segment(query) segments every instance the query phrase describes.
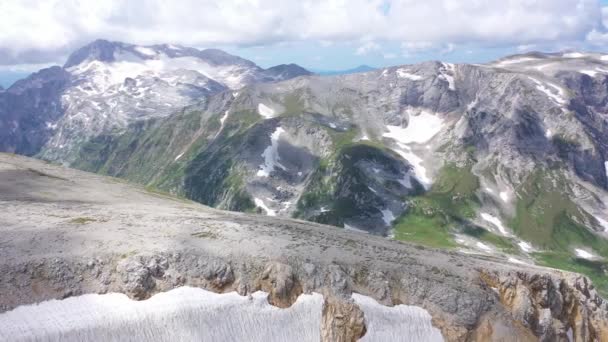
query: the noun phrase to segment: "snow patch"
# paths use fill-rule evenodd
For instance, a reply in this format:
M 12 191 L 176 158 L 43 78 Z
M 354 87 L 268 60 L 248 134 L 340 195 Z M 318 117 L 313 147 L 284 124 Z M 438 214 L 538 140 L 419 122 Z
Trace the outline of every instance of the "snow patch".
M 597 216 L 594 216 L 594 217 L 599 224 L 604 228 L 604 232 L 608 232 L 608 221 L 605 220 Z
M 598 74 L 598 71 L 592 70 L 580 70 L 579 73 L 585 74 L 593 78 Z
M 258 198 L 254 198 L 254 202 L 256 206 L 264 210 L 265 211 L 267 216 L 276 216 L 276 212 L 268 207 L 266 205 L 262 199 Z
M 427 190 L 431 187 L 432 181 L 429 175 L 427 175 L 427 171 L 423 165 L 423 159 L 414 153 L 412 151 L 410 147 L 402 144 L 398 144 L 399 148 L 393 150 L 396 152 L 403 158 L 409 162 L 412 165 L 415 177 Z M 411 188 L 411 184 L 409 178 L 399 182 L 407 188 Z
M 173 160 L 176 161 L 178 160 L 183 156 L 184 152 L 181 153 Z
M 396 219 L 393 213 L 390 209 L 384 209 L 386 210 L 382 210 L 381 212 L 383 216 L 383 220 L 387 226 L 391 226 L 392 222 Z
M 502 61 L 496 64 L 496 65 L 500 67 L 505 66 L 527 62 L 535 61 L 538 59 L 536 58 L 526 57 L 522 57 L 520 58 L 515 58 L 507 60 Z
M 275 111 L 271 108 L 261 103 L 259 103 L 258 106 L 258 113 L 262 116 L 267 119 L 273 118 L 275 114 Z
M 534 249 L 529 243 L 528 243 L 524 241 L 520 241 L 518 244 L 518 245 L 524 252 L 529 253 L 535 250 Z
M 259 169 L 256 175 L 259 177 L 267 177 L 275 170 L 275 166 L 285 170 L 287 169 L 279 162 L 280 158 L 278 152 L 278 146 L 280 135 L 286 131 L 281 127 L 277 127 L 275 131 L 270 135 L 271 141 L 271 145 L 266 148 L 262 154 L 262 157 L 264 157 L 264 164 L 260 165 L 260 171 Z
M 318 341 L 322 318 L 323 296 L 317 293 L 300 295 L 292 306 L 284 309 L 268 304 L 268 293 L 258 291 L 249 296 L 241 296 L 235 292 L 219 294 L 198 288 L 181 287 L 166 292 L 157 294 L 146 300 L 140 301 L 131 300 L 125 294 L 111 293 L 101 295 L 89 294 L 58 300 L 51 300 L 32 305 L 20 306 L 13 310 L 0 315 L 0 336 L 10 336 L 11 341 L 110 341 L 121 340 L 144 341 L 299 341 Z
M 551 83 L 546 82 L 542 82 L 538 79 L 531 77 L 527 77 L 535 83 L 538 90 L 542 92 L 546 95 L 558 105 L 564 105 L 568 102 L 565 98 L 565 93 L 562 88 L 558 86 Z
M 140 53 L 147 56 L 154 56 L 158 53 L 152 49 L 147 47 L 140 46 L 138 46 L 133 49 Z
M 481 213 L 480 215 L 482 219 L 492 224 L 498 228 L 501 234 L 505 235 L 505 236 L 509 235 L 506 229 L 499 218 L 487 213 Z
M 506 203 L 509 202 L 510 198 L 510 196 L 508 192 L 507 191 L 503 191 L 499 193 L 499 197 L 500 197 L 502 201 Z
M 420 307 L 400 304 L 392 307 L 384 306 L 372 298 L 355 293 L 351 297 L 363 312 L 365 317 L 367 332 L 359 341 L 365 342 L 370 341 L 378 342 L 391 341 L 418 342 L 436 342 L 444 340 L 439 329 L 435 328 L 432 324 L 432 316 L 424 309 Z
M 586 55 L 582 53 L 578 52 L 569 52 L 571 53 L 567 53 L 563 54 L 563 58 L 570 58 L 574 59 L 579 58 L 584 58 Z
M 455 65 L 450 63 L 442 63 L 443 67 L 441 70 L 441 74 L 440 77 L 447 81 L 449 86 L 449 90 L 455 91 L 455 83 L 454 76 L 453 76 L 455 72 Z
M 575 253 L 577 257 L 585 259 L 590 260 L 596 259 L 596 256 L 593 254 L 585 250 L 576 248 L 578 249 L 575 249 Z
M 344 224 L 344 229 L 348 231 L 350 231 L 362 233 L 368 234 L 370 233 L 364 230 L 360 229 L 359 229 L 353 226 L 349 225 L 345 223 Z
M 441 131 L 444 123 L 442 119 L 438 116 L 425 111 L 423 111 L 418 115 L 412 115 L 410 110 L 409 121 L 407 127 L 405 128 L 398 126 L 387 125 L 388 132 L 383 134 L 384 137 L 391 138 L 403 144 L 418 143 L 425 143 L 431 139 Z
M 423 77 L 412 73 L 410 73 L 405 69 L 401 68 L 396 70 L 398 77 L 403 78 L 410 79 L 408 80 L 418 81 L 423 79 Z
M 512 257 L 509 257 L 508 260 L 509 262 L 517 264 L 527 265 L 528 263 L 522 261 Z
M 493 249 L 487 245 L 481 242 L 477 242 L 476 245 L 476 247 L 486 252 L 493 252 Z

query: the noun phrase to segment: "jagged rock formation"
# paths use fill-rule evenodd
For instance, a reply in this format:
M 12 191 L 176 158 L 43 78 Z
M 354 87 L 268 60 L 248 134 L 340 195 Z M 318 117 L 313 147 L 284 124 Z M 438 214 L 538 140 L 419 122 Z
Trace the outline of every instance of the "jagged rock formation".
M 528 265 L 508 264 L 497 258 L 468 255 L 460 252 L 430 249 L 301 221 L 219 211 L 119 181 L 22 157 L 0 154 L 0 203 L 4 209 L 0 214 L 0 228 L 3 240 L 0 258 L 0 306 L 2 312 L 25 304 L 89 293 L 121 292 L 139 300 L 184 285 L 225 293 L 235 291 L 244 295 L 261 289 L 269 294 L 269 302 L 280 307 L 291 306 L 300 293 L 320 293 L 326 299 L 321 334 L 325 340 L 353 340 L 365 333 L 361 311 L 350 298 L 353 292 L 369 296 L 386 305 L 406 304 L 421 307 L 430 313 L 433 323 L 447 341 L 517 339 L 522 340 L 567 341 L 570 335 L 577 341 L 604 340 L 608 315 L 607 305 L 587 279 L 579 275 Z

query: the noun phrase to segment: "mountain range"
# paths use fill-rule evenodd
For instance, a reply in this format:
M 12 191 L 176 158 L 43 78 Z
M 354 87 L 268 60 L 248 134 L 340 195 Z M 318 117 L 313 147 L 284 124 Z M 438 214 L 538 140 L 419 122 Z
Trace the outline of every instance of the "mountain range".
M 292 63 L 264 69 L 247 60 L 213 49 L 203 50 L 171 45 L 142 46 L 98 40 L 73 53 L 64 65 L 41 70 L 0 92 L 0 150 L 22 154 L 85 170 L 126 179 L 217 208 L 295 218 L 337 226 L 349 230 L 456 251 L 497 257 L 511 263 L 548 266 L 582 273 L 590 277 L 603 295 L 608 291 L 608 55 L 593 53 L 533 53 L 511 56 L 486 64 L 453 64 L 434 61 L 334 76 L 318 76 Z

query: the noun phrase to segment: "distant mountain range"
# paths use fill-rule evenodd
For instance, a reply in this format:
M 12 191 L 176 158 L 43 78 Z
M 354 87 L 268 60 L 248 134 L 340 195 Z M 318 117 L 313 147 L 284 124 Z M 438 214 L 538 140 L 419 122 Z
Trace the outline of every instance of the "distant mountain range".
M 247 60 L 213 49 L 201 50 L 167 44 L 143 46 L 98 40 L 73 53 L 65 65 L 41 70 L 0 93 L 0 150 L 24 154 L 94 172 L 120 177 L 219 208 L 298 218 L 430 246 L 492 256 L 511 263 L 538 264 L 581 272 L 590 276 L 603 293 L 608 293 L 608 109 L 608 55 L 576 52 L 516 55 L 483 65 L 430 62 L 349 73 L 339 76 L 317 76 L 293 63 L 264 69 Z
M 376 70 L 377 68 L 365 65 L 361 65 L 359 66 L 351 69 L 341 70 L 314 70 L 315 73 L 321 75 L 325 76 L 340 75 L 344 75 L 358 73 L 366 72 Z

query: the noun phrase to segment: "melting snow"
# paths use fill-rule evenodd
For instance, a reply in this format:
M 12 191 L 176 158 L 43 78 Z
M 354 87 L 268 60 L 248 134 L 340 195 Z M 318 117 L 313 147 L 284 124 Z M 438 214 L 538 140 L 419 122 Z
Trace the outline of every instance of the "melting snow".
M 606 175 L 608 178 L 608 161 L 605 161 L 604 164 Z
M 575 249 L 575 253 L 577 257 L 583 258 L 585 259 L 592 260 L 596 258 L 594 254 L 590 253 L 589 252 L 582 249 Z
M 267 216 L 276 216 L 276 212 L 268 207 L 266 205 L 263 200 L 258 198 L 254 198 L 254 202 L 256 206 L 264 210 L 265 211 Z
M 529 253 L 533 251 L 534 249 L 530 244 L 524 241 L 520 241 L 518 244 L 518 245 L 524 252 Z
M 515 258 L 511 257 L 509 257 L 508 260 L 509 262 L 517 264 L 528 264 L 524 262 Z
M 449 89 L 453 91 L 455 90 L 455 82 L 453 74 L 455 73 L 455 68 L 454 64 L 448 63 L 442 63 L 443 67 L 442 71 L 441 69 L 442 74 L 441 76 L 447 81 L 449 85 Z
M 423 159 L 416 155 L 407 144 L 416 143 L 422 144 L 427 142 L 440 132 L 443 126 L 443 120 L 436 115 L 423 111 L 418 115 L 412 115 L 410 110 L 409 122 L 406 128 L 399 126 L 395 126 L 387 125 L 388 132 L 383 134 L 384 137 L 391 138 L 398 142 L 399 149 L 394 150 L 399 154 L 413 166 L 415 175 L 422 184 L 428 188 L 432 182 L 425 169 L 422 165 Z
M 368 234 L 370 233 L 366 231 L 352 226 L 345 223 L 344 222 L 344 226 L 345 230 L 357 232 L 362 233 Z
M 386 341 L 423 342 L 431 342 L 444 341 L 439 329 L 435 328 L 432 324 L 432 317 L 425 309 L 416 306 L 402 305 L 396 305 L 393 307 L 384 306 L 372 298 L 355 293 L 351 297 L 364 313 L 366 323 L 367 333 L 359 340 L 363 342 L 367 341 L 382 342 Z
M 579 72 L 583 74 L 585 74 L 593 78 L 597 75 L 598 71 L 590 70 L 580 70 Z
M 441 131 L 443 124 L 443 120 L 438 116 L 425 111 L 423 111 L 418 115 L 409 115 L 409 122 L 406 128 L 399 126 L 386 125 L 389 132 L 383 134 L 384 137 L 391 138 L 403 144 L 418 143 L 425 143 L 428 141 Z
M 277 127 L 275 131 L 271 135 L 271 145 L 266 148 L 262 154 L 262 157 L 264 157 L 264 164 L 260 165 L 260 169 L 257 173 L 257 176 L 262 177 L 269 177 L 270 173 L 274 171 L 275 167 L 279 167 L 284 170 L 287 169 L 279 162 L 280 158 L 278 152 L 278 144 L 280 136 L 285 130 L 281 127 Z
M 492 248 L 485 244 L 481 242 L 477 242 L 476 245 L 476 247 L 487 252 L 491 252 L 493 251 Z
M 531 80 L 536 84 L 537 89 L 545 94 L 551 99 L 559 105 L 563 105 L 567 104 L 567 100 L 565 98 L 565 94 L 563 90 L 559 87 L 551 83 L 546 82 L 544 83 L 532 77 L 527 77 Z M 552 87 L 554 91 L 551 90 Z M 548 86 L 551 88 L 546 87 Z
M 258 110 L 259 114 L 267 119 L 274 117 L 275 113 L 275 111 L 271 108 L 270 108 L 265 105 L 261 103 L 259 103 L 258 106 Z
M 584 58 L 586 55 L 579 52 L 569 52 L 571 53 L 567 53 L 563 54 L 563 57 L 566 58 Z
M 508 202 L 510 198 L 509 193 L 507 191 L 503 191 L 499 193 L 499 196 L 503 202 Z
M 155 56 L 156 54 L 156 53 L 153 49 L 146 47 L 140 46 L 138 46 L 134 48 L 136 51 L 144 55 L 149 56 Z
M 501 233 L 502 234 L 506 236 L 508 233 L 506 229 L 503 225 L 499 218 L 487 213 L 481 213 L 480 215 L 482 219 L 486 221 L 491 223 L 498 228 Z
M 10 336 L 10 341 L 113 341 L 118 340 L 153 341 L 319 341 L 324 297 L 317 293 L 300 295 L 291 307 L 283 309 L 270 305 L 265 292 L 256 292 L 249 296 L 240 296 L 235 292 L 219 294 L 196 288 L 181 287 L 167 292 L 157 294 L 147 300 L 135 301 L 122 294 L 113 293 L 101 295 L 90 294 L 59 300 L 46 301 L 35 305 L 22 306 L 0 315 L 0 336 Z
M 384 221 L 387 226 L 391 226 L 392 223 L 395 219 L 395 217 L 393 213 L 390 209 L 386 209 L 381 211 L 383 218 Z
M 599 217 L 595 216 L 594 217 L 598 222 L 604 229 L 605 232 L 608 232 L 608 221 L 605 220 Z
M 527 57 L 524 57 L 520 58 L 516 58 L 502 61 L 496 64 L 498 65 L 496 66 L 500 66 L 498 67 L 521 63 L 533 61 L 538 60 L 535 58 Z
M 411 151 L 411 148 L 403 144 L 399 144 L 400 149 L 396 149 L 395 151 L 412 165 L 414 172 L 415 176 L 426 189 L 429 189 L 432 182 L 430 178 L 427 174 L 426 168 L 422 165 L 423 159 L 419 157 Z M 410 186 L 405 185 L 409 182 L 409 178 L 406 180 L 400 181 L 401 184 L 408 188 L 412 187 L 410 182 Z
M 414 81 L 418 81 L 423 79 L 423 77 L 412 73 L 410 73 L 405 69 L 401 69 L 403 68 L 395 70 L 398 76 L 398 77 L 403 78 L 409 79 Z

